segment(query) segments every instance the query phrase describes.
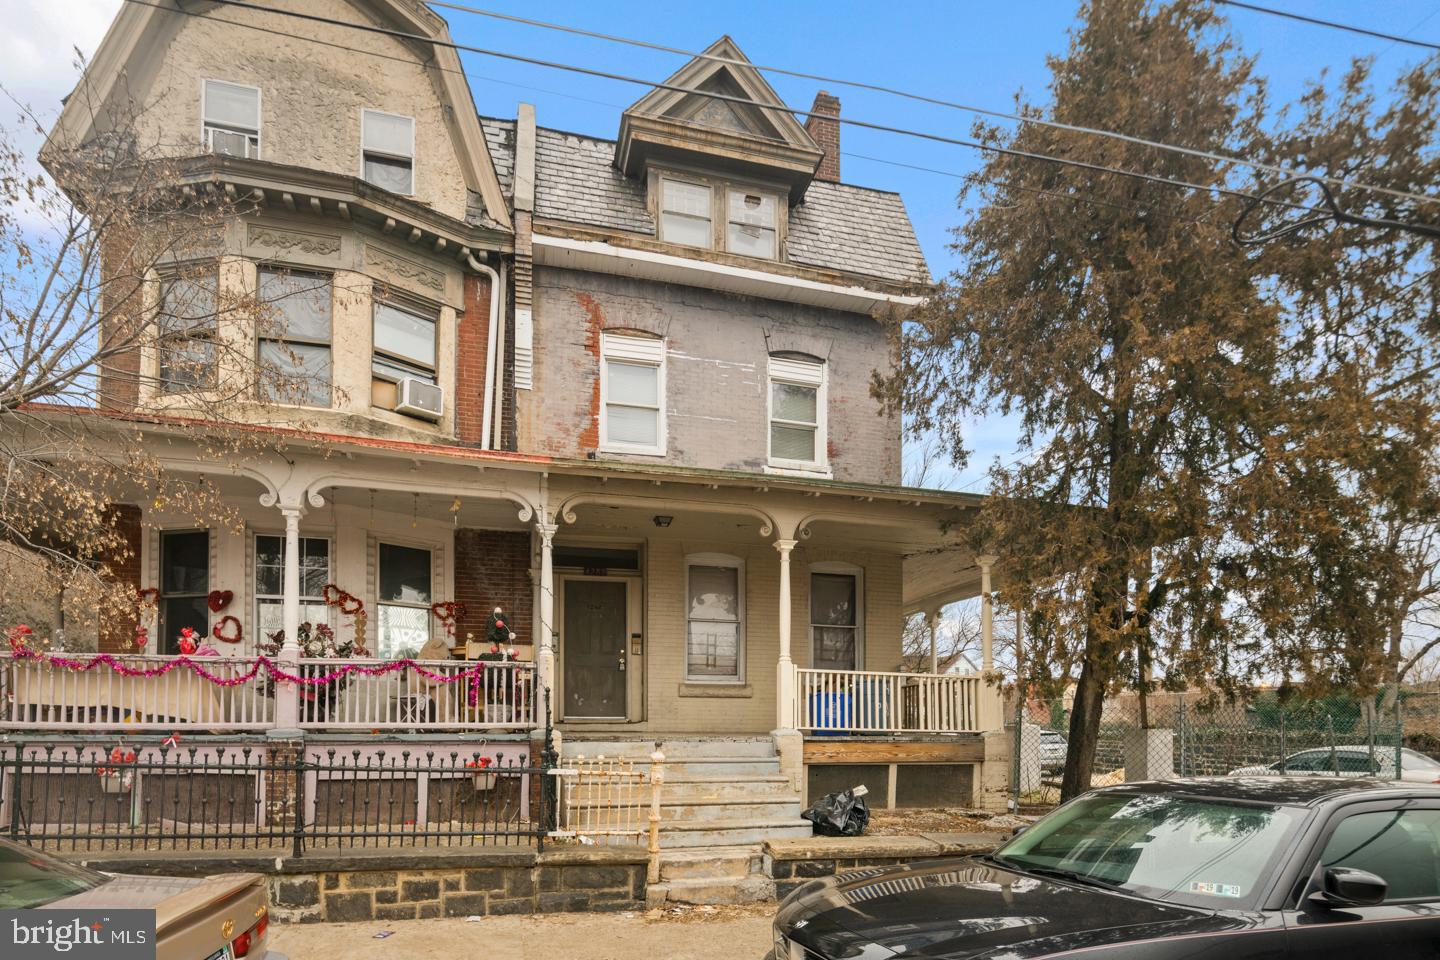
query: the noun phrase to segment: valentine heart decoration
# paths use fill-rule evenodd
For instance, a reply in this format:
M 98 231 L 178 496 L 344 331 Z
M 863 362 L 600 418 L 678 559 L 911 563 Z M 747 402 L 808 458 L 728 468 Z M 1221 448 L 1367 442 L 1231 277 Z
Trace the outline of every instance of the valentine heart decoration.
M 233 599 L 233 591 L 227 590 L 212 590 L 207 597 L 207 604 L 210 611 L 216 613 L 220 612 L 230 605 Z
M 189 627 L 184 627 L 180 632 L 180 636 L 178 642 L 178 648 L 181 654 L 187 656 L 195 653 L 197 646 L 195 639 L 195 631 Z
M 243 637 L 243 629 L 239 620 L 231 615 L 226 615 L 217 622 L 212 629 L 212 635 L 215 639 L 229 643 L 239 643 Z

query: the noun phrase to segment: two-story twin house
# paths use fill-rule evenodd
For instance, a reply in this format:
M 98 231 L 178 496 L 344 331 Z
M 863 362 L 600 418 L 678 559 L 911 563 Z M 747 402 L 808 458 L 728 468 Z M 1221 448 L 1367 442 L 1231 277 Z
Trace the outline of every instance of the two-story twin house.
M 613 139 L 547 129 L 525 103 L 514 118 L 479 117 L 444 21 L 410 0 L 272 0 L 269 11 L 223 4 L 124 4 L 46 149 L 72 149 L 124 108 L 140 146 L 183 158 L 176 188 L 233 197 L 232 215 L 150 276 L 147 303 L 161 315 L 169 297 L 211 304 L 108 377 L 97 418 L 144 429 L 173 471 L 203 477 L 239 509 L 244 528 L 205 526 L 142 502 L 117 505 L 135 544 L 135 588 L 156 588 L 162 654 L 186 625 L 207 634 L 230 615 L 224 654 L 243 661 L 269 633 L 284 629 L 290 656 L 302 621 L 355 628 L 331 599 L 338 589 L 364 602 L 363 645 L 376 658 L 462 656 L 496 606 L 510 619 L 521 661 L 536 673 L 533 701 L 504 717 L 442 696 L 417 713 L 413 686 L 339 702 L 330 713 L 260 719 L 303 728 L 311 742 L 396 736 L 524 741 L 543 719 L 544 690 L 567 750 L 649 750 L 657 739 L 693 756 L 770 762 L 789 782 L 766 809 L 716 815 L 730 828 L 792 829 L 802 794 L 865 780 L 879 803 L 992 803 L 982 732 L 999 728 L 998 702 L 979 678 L 899 673 L 904 618 L 980 592 L 991 561 L 962 546 L 978 497 L 901 487 L 901 426 L 871 394 L 872 374 L 895 363 L 887 328 L 925 293 L 927 267 L 898 194 L 842 182 L 840 101 L 822 91 L 808 112 L 787 106 L 729 38 L 720 39 L 616 118 Z M 183 421 L 205 390 L 233 395 L 233 416 L 276 440 L 238 463 L 209 455 Z M 269 305 L 269 323 L 223 307 L 233 295 Z M 133 655 L 127 628 L 103 631 L 102 649 Z M 222 613 L 205 602 L 215 589 L 234 595 Z M 447 627 L 446 601 L 465 611 Z M 226 361 L 204 362 L 218 341 Z

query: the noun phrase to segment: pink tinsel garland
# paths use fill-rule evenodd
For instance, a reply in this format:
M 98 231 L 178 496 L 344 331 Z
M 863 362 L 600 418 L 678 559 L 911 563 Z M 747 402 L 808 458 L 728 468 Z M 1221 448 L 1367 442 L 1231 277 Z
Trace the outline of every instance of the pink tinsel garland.
M 153 669 L 139 669 L 127 666 L 105 652 L 85 661 L 21 646 L 12 650 L 12 658 L 36 660 L 83 673 L 103 664 L 122 676 L 151 678 L 165 675 L 182 665 L 212 684 L 223 687 L 235 687 L 254 680 L 263 668 L 273 680 L 292 682 L 311 687 L 328 686 L 352 673 L 370 677 L 382 676 L 401 670 L 412 670 L 428 680 L 447 684 L 468 680 L 467 702 L 472 707 L 477 706 L 483 674 L 492 665 L 484 663 L 453 674 L 440 674 L 421 666 L 413 658 L 390 661 L 374 667 L 357 664 L 345 664 L 323 676 L 304 677 L 279 668 L 273 660 L 262 655 L 257 657 L 248 672 L 229 678 L 217 676 L 187 656 L 180 655 Z

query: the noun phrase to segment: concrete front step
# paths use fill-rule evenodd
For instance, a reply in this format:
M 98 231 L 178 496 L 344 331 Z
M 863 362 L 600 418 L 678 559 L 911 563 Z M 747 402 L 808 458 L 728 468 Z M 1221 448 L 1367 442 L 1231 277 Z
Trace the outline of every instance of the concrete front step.
M 799 800 L 794 795 L 740 800 L 729 798 L 670 798 L 662 793 L 661 814 L 662 831 L 667 824 L 684 821 L 705 822 L 718 820 L 759 819 L 773 820 L 799 818 L 801 807 Z M 605 822 L 609 809 L 616 811 L 615 818 L 619 820 L 619 812 L 630 808 L 624 802 L 608 803 L 582 803 L 577 804 L 583 806 L 600 822 Z
M 730 847 L 703 847 L 669 850 L 662 848 L 660 859 L 660 875 L 662 881 L 740 879 L 763 871 L 763 854 L 760 845 Z
M 746 876 L 748 877 L 711 880 L 701 878 L 665 881 L 647 887 L 647 907 L 655 908 L 666 902 L 694 904 L 735 904 L 768 902 L 776 899 L 775 881 L 763 876 Z
M 809 838 L 814 835 L 810 822 L 794 818 L 776 818 L 755 818 L 665 822 L 660 825 L 662 849 L 726 846 L 758 844 L 768 840 Z
M 773 740 L 767 736 L 754 737 L 672 738 L 659 737 L 646 739 L 580 739 L 569 737 L 562 739 L 562 757 L 605 757 L 647 760 L 658 745 L 668 761 L 699 757 L 768 758 L 776 756 Z
M 688 800 L 729 799 L 738 801 L 763 800 L 779 798 L 797 798 L 788 779 L 782 775 L 755 775 L 740 777 L 680 775 L 672 777 L 667 770 L 662 796 L 666 802 Z M 570 795 L 579 803 L 604 802 L 613 798 L 607 795 L 611 788 L 598 784 L 585 784 L 571 789 Z M 640 788 L 648 798 L 648 784 Z

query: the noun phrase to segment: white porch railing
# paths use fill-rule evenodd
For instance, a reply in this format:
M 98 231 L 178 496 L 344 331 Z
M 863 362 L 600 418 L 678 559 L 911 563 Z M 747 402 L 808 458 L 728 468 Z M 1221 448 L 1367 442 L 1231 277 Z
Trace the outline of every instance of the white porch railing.
M 470 702 L 471 679 L 463 676 L 451 682 L 436 681 L 414 671 L 397 671 L 377 677 L 353 675 L 329 687 L 300 688 L 299 727 L 306 729 L 379 729 L 416 731 L 527 728 L 535 725 L 535 664 L 518 662 L 426 661 L 419 664 L 428 672 L 449 677 L 475 671 L 478 684 L 474 706 Z M 380 660 L 300 660 L 298 673 L 304 677 L 322 677 L 349 663 L 374 667 Z
M 255 658 L 205 658 L 195 661 L 221 683 L 213 683 L 182 665 L 157 676 L 125 676 L 103 662 L 83 672 L 30 659 L 0 659 L 0 728 L 22 730 L 88 731 L 93 730 L 238 732 L 276 727 L 276 697 L 297 696 L 301 728 L 428 731 L 449 730 L 527 729 L 536 725 L 536 665 L 517 662 L 436 661 L 419 664 L 431 674 L 459 677 L 449 683 L 401 670 L 377 677 L 354 675 L 324 687 L 269 682 L 263 669 L 253 680 L 224 685 L 252 671 Z M 303 677 L 322 677 L 348 662 L 374 668 L 384 660 L 301 660 L 289 667 Z M 152 671 L 174 661 L 172 657 L 157 655 L 115 655 L 112 659 L 128 670 Z M 478 685 L 472 707 L 468 672 L 474 670 Z
M 796 667 L 796 729 L 806 733 L 829 734 L 953 733 L 985 731 L 989 713 L 986 701 L 997 695 L 979 676 L 934 675 L 887 672 L 823 670 Z

